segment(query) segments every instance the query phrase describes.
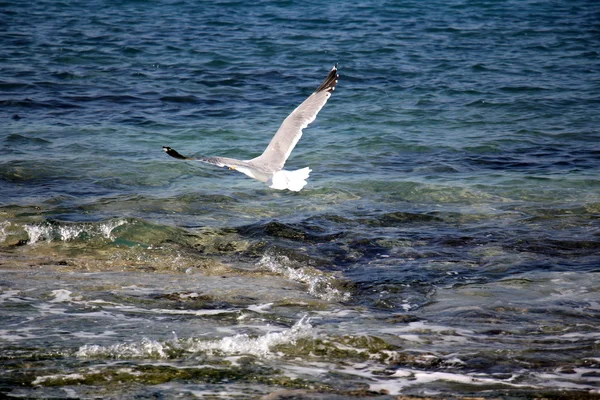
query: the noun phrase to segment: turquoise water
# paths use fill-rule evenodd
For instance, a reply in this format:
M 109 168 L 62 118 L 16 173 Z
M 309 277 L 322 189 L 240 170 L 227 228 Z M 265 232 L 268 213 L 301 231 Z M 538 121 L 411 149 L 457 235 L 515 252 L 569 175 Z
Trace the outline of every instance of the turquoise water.
M 475 1 L 434 2 L 254 2 L 124 1 L 0 3 L 0 144 L 0 318 L 1 393 L 13 397 L 45 398 L 136 397 L 199 398 L 394 398 L 398 396 L 521 398 L 593 398 L 599 396 L 600 259 L 599 6 L 593 2 Z M 171 159 L 161 149 L 166 144 L 186 154 L 216 155 L 247 159 L 260 155 L 283 119 L 318 86 L 334 63 L 339 64 L 340 84 L 288 160 L 286 169 L 312 168 L 308 184 L 300 193 L 276 191 L 237 172 Z

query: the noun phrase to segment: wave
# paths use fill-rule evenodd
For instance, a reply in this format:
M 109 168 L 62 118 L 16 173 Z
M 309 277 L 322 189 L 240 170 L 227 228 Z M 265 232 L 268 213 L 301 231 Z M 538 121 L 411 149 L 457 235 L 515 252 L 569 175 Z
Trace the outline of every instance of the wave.
M 25 225 L 24 228 L 28 236 L 27 244 L 32 244 L 43 241 L 51 242 L 54 241 L 70 241 L 83 238 L 100 237 L 111 240 L 116 240 L 112 234 L 113 230 L 118 227 L 127 224 L 127 220 L 121 219 L 116 219 L 100 223 L 88 223 L 80 222 L 76 223 L 56 222 L 51 222 L 47 221 L 42 223 L 30 224 Z
M 170 341 L 162 342 L 145 338 L 136 343 L 125 343 L 108 346 L 90 345 L 84 345 L 77 350 L 76 356 L 82 358 L 114 358 L 118 359 L 141 358 L 153 358 L 166 359 L 175 357 L 182 353 L 195 353 L 200 352 L 208 354 L 225 355 L 251 355 L 266 358 L 273 357 L 277 354 L 270 350 L 277 345 L 294 344 L 299 338 L 312 337 L 315 333 L 308 317 L 303 317 L 291 327 L 278 332 L 269 332 L 261 336 L 253 337 L 246 334 L 240 334 L 215 340 L 202 340 L 194 338 L 180 340 L 176 338 Z
M 10 221 L 2 221 L 0 224 L 0 243 L 4 243 L 10 234 L 8 230 L 12 224 Z
M 164 102 L 181 103 L 200 103 L 200 99 L 197 97 L 193 95 L 173 95 L 169 96 L 164 96 L 159 99 Z
M 59 100 L 53 100 L 43 101 L 35 100 L 28 98 L 23 99 L 10 99 L 0 100 L 0 105 L 7 107 L 11 107 L 27 109 L 69 109 L 80 108 L 80 106 L 76 104 L 63 101 Z
M 307 285 L 307 290 L 310 295 L 328 301 L 348 301 L 351 297 L 350 293 L 335 286 L 340 286 L 341 282 L 333 276 L 320 271 L 313 267 L 302 265 L 283 255 L 278 255 L 266 252 L 256 265 L 259 267 L 283 276 L 288 279 Z
M 28 136 L 14 133 L 16 134 L 11 134 L 6 137 L 5 142 L 11 145 L 42 145 L 51 144 L 52 141 L 37 137 Z

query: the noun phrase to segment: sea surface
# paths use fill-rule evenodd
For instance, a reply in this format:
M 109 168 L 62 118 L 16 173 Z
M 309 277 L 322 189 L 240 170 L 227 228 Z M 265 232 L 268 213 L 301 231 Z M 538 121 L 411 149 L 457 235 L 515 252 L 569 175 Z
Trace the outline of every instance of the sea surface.
M 590 1 L 479 0 L 383 1 L 133 1 L 16 1 L 0 1 L 0 396 L 9 398 L 212 399 L 395 399 L 399 396 L 426 398 L 581 399 L 600 398 L 600 2 Z M 276 191 L 237 172 L 168 157 L 161 146 L 171 146 L 184 154 L 250 159 L 261 153 L 284 118 L 314 90 L 337 62 L 340 75 L 338 87 L 287 161 L 287 169 L 312 168 L 308 184 L 301 192 Z

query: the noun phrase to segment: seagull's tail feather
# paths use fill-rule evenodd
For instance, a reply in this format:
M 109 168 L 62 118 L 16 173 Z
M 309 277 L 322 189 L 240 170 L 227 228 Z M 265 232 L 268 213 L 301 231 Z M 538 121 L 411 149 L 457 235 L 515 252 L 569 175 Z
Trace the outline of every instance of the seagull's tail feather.
M 268 183 L 270 186 L 270 188 L 281 190 L 287 189 L 296 192 L 301 190 L 307 183 L 306 178 L 307 180 L 311 171 L 310 167 L 306 167 L 298 170 L 292 171 L 281 170 L 275 173 Z

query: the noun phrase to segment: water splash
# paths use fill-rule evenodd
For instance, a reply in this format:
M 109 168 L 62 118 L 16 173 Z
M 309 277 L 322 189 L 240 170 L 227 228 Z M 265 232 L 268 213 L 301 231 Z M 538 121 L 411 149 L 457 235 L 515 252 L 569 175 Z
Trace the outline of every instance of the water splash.
M 145 338 L 139 342 L 119 344 L 109 346 L 89 345 L 84 345 L 76 352 L 76 356 L 82 358 L 94 358 L 103 357 L 120 359 L 139 358 L 152 358 L 167 359 L 182 353 L 194 353 L 201 352 L 213 355 L 238 355 L 243 354 L 266 358 L 276 356 L 271 350 L 274 346 L 285 344 L 294 344 L 298 339 L 313 336 L 314 330 L 306 315 L 290 328 L 277 332 L 269 332 L 262 336 L 252 337 L 246 334 L 239 334 L 217 340 L 179 339 L 163 342 Z
M 219 340 L 209 341 L 197 341 L 190 344 L 188 350 L 194 352 L 200 351 L 212 354 L 236 355 L 241 354 L 253 355 L 259 357 L 269 357 L 273 355 L 271 348 L 278 345 L 287 344 L 294 344 L 298 339 L 313 336 L 315 332 L 308 319 L 305 315 L 302 319 L 289 329 L 279 332 L 270 332 L 264 335 L 254 338 L 244 334 L 240 334 L 230 337 L 226 337 Z
M 349 292 L 345 292 L 335 287 L 336 278 L 312 267 L 299 265 L 283 255 L 275 255 L 266 253 L 257 264 L 260 267 L 269 271 L 282 275 L 286 278 L 301 283 L 306 284 L 308 293 L 313 296 L 328 301 L 348 301 L 351 296 Z
M 168 358 L 168 348 L 170 347 L 167 343 L 163 343 L 153 340 L 144 337 L 140 342 L 116 344 L 107 347 L 96 345 L 84 345 L 76 352 L 76 356 L 82 358 L 95 358 L 104 357 L 120 359 L 141 358 L 155 358 L 164 359 Z
M 33 244 L 42 241 L 72 241 L 85 236 L 93 238 L 99 237 L 111 240 L 115 239 L 111 232 L 116 228 L 127 223 L 125 219 L 116 219 L 98 223 L 72 223 L 60 222 L 56 223 L 46 222 L 34 224 L 26 224 L 24 228 L 28 236 L 28 244 Z
M 11 222 L 7 221 L 2 221 L 0 224 L 0 243 L 1 243 L 5 242 L 8 236 L 7 227 L 8 229 L 11 225 Z

